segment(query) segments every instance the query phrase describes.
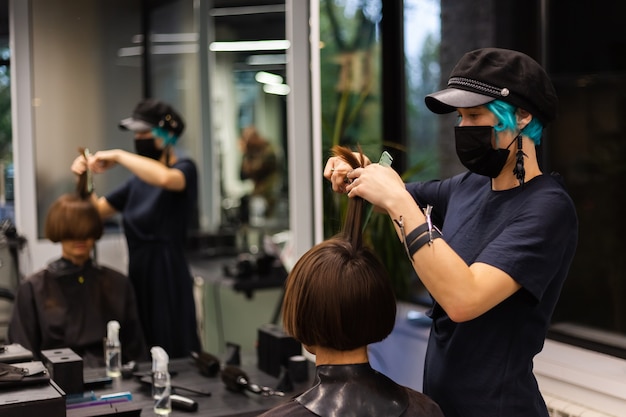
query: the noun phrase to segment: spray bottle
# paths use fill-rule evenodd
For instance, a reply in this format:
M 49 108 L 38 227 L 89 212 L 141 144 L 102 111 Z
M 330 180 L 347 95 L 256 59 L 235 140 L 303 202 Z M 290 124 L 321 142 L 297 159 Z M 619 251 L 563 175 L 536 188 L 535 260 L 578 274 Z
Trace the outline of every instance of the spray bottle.
M 107 323 L 107 337 L 105 343 L 105 360 L 107 376 L 113 377 L 117 377 L 121 375 L 121 367 L 122 363 L 121 352 L 121 346 L 119 338 L 119 332 L 120 326 L 119 322 L 115 320 L 112 320 Z
M 154 406 L 154 412 L 158 415 L 169 415 L 171 412 L 171 390 L 170 375 L 168 369 L 169 356 L 162 347 L 156 346 L 151 348 L 152 364 L 152 393 L 155 401 Z

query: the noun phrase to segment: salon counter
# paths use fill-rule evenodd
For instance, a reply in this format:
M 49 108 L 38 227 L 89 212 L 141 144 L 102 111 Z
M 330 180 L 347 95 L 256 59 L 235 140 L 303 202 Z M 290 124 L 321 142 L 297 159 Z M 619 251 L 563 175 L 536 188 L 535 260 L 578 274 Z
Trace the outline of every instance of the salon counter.
M 314 364 L 309 362 L 309 381 L 298 384 L 294 383 L 294 391 L 286 393 L 284 397 L 276 396 L 263 396 L 245 391 L 241 392 L 235 392 L 228 390 L 219 375 L 212 377 L 202 376 L 192 359 L 175 359 L 170 362 L 171 380 L 174 393 L 196 401 L 198 405 L 197 412 L 172 409 L 171 416 L 199 415 L 216 417 L 245 416 L 255 416 L 285 401 L 309 388 L 311 384 L 311 379 L 314 374 Z M 140 382 L 138 378 L 124 379 L 119 377 L 114 379 L 113 383 L 93 390 L 97 396 L 129 391 L 132 395 L 132 402 L 142 408 L 141 416 L 155 416 L 153 409 L 154 402 L 151 396 L 150 386 Z M 238 367 L 248 375 L 250 382 L 274 389 L 278 386 L 279 380 L 258 369 L 256 365 L 256 358 L 248 357 L 242 357 L 242 364 Z M 88 369 L 84 371 L 86 380 L 105 375 L 103 369 Z M 150 372 L 151 363 L 142 363 L 138 372 Z

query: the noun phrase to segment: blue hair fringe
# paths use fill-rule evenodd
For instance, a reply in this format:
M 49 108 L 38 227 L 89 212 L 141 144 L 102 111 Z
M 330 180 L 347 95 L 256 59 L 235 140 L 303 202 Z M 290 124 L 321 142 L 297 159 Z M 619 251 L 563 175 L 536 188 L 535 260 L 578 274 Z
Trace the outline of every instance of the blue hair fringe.
M 498 120 L 498 124 L 493 129 L 497 132 L 508 130 L 516 132 L 517 122 L 515 115 L 516 107 L 506 102 L 499 100 L 495 100 L 485 104 L 486 108 L 492 112 Z M 536 146 L 540 144 L 543 130 L 543 126 L 539 120 L 534 116 L 531 121 L 521 132 L 526 136 L 532 139 Z
M 152 131 L 153 136 L 158 137 L 163 139 L 164 141 L 165 146 L 174 146 L 177 142 L 179 137 L 168 131 L 160 127 L 153 127 L 151 133 Z

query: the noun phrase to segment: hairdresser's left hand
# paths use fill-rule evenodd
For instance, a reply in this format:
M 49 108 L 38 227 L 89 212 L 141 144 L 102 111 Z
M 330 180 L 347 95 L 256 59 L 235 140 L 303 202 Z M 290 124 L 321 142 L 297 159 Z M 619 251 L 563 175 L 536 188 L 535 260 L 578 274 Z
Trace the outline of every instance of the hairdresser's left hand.
M 122 151 L 117 149 L 107 150 L 99 151 L 90 156 L 88 160 L 88 165 L 90 170 L 95 173 L 100 173 L 104 172 L 113 167 L 118 163 L 119 156 Z
M 346 193 L 346 186 L 348 182 L 346 179 L 349 172 L 354 169 L 342 158 L 338 156 L 333 156 L 328 159 L 323 172 L 324 177 L 330 181 L 333 191 L 340 193 Z M 364 159 L 364 166 L 368 166 L 371 162 L 367 156 L 363 155 Z M 354 155 L 358 158 L 360 158 L 360 154 L 354 151 Z
M 377 164 L 371 164 L 363 168 L 358 168 L 351 171 L 346 175 L 350 182 L 345 189 L 349 197 L 360 197 L 366 200 L 375 206 L 387 211 L 395 202 L 406 197 L 407 192 L 403 180 L 393 168 Z

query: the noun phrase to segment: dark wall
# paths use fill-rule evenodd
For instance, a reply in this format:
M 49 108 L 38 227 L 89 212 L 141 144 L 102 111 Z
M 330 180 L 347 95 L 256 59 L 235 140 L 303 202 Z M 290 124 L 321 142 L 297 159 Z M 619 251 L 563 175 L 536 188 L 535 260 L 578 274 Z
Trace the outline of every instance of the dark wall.
M 548 47 L 550 58 L 549 69 L 552 74 L 567 75 L 576 75 L 592 73 L 621 72 L 626 71 L 626 31 L 624 25 L 626 14 L 626 2 L 615 0 L 588 0 L 573 2 L 565 0 L 551 0 L 548 12 L 549 32 Z
M 510 0 L 471 2 L 460 0 L 441 0 L 442 36 L 441 49 L 442 83 L 446 82 L 450 69 L 463 53 L 474 48 L 492 46 L 516 49 L 526 53 L 544 65 L 553 80 L 560 101 L 558 119 L 547 128 L 540 151 L 543 173 L 560 172 L 576 206 L 580 221 L 578 249 L 554 316 L 554 323 L 569 323 L 626 336 L 626 259 L 623 255 L 623 237 L 626 232 L 626 220 L 617 196 L 622 194 L 626 168 L 626 120 L 623 116 L 626 105 L 626 32 L 623 28 L 626 20 L 626 2 L 613 0 L 579 1 L 553 0 L 546 2 L 547 8 L 542 12 L 540 1 Z M 442 120 L 441 152 L 455 158 L 449 120 Z

